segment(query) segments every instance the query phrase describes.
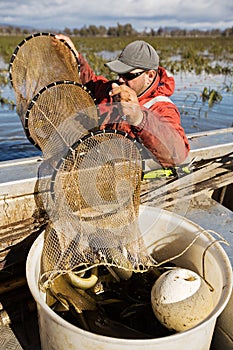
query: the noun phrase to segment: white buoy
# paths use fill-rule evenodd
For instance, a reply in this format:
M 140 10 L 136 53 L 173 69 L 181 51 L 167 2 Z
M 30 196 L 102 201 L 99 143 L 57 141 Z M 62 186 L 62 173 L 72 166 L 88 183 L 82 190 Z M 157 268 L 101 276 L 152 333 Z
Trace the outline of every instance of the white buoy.
M 183 331 L 191 328 L 204 320 L 213 309 L 213 302 L 211 292 L 202 278 L 196 273 L 190 270 L 182 268 L 177 268 L 164 272 L 156 281 L 151 292 L 151 298 L 152 308 L 156 317 L 163 325 L 169 329 L 177 331 Z

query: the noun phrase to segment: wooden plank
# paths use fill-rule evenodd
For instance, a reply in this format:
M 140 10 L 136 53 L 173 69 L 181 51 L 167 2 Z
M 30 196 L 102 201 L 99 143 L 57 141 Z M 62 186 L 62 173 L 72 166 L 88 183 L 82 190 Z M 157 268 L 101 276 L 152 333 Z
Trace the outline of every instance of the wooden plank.
M 167 179 L 167 183 L 164 179 L 162 183 L 155 180 L 153 185 L 153 181 L 142 184 L 141 199 L 141 203 L 160 203 L 168 201 L 172 202 L 177 199 L 177 193 L 178 191 L 180 200 L 185 194 L 195 196 L 200 191 L 210 191 L 229 184 L 233 182 L 233 154 L 222 158 L 207 162 L 201 162 L 199 168 L 199 163 L 195 164 L 195 170 L 188 175 L 172 180 Z
M 176 205 L 179 202 L 180 205 L 183 201 L 184 202 L 188 203 L 189 201 L 202 194 L 207 194 L 218 188 L 229 185 L 233 182 L 232 175 L 231 173 L 227 173 L 216 179 L 212 179 L 201 182 L 195 185 L 191 185 L 178 191 L 164 192 L 163 196 L 159 195 L 155 197 L 153 197 L 149 200 L 144 201 L 143 199 L 141 202 L 142 204 L 146 204 L 158 207 L 163 209 L 169 207 Z

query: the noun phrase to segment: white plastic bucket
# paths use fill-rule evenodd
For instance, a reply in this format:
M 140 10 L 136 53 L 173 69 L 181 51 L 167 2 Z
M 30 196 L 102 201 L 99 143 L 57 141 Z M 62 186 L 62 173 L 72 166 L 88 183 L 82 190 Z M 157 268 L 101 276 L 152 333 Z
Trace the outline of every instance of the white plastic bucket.
M 139 340 L 114 338 L 95 334 L 78 328 L 67 322 L 50 309 L 45 302 L 44 294 L 39 290 L 38 285 L 40 270 L 40 261 L 43 244 L 43 234 L 41 234 L 34 243 L 30 250 L 27 260 L 26 273 L 29 287 L 33 296 L 36 301 L 38 310 L 41 345 L 42 350 L 140 350 L 144 349 L 149 350 L 197 350 L 206 350 L 210 348 L 216 320 L 227 304 L 231 294 L 232 286 L 232 269 L 231 264 L 224 250 L 219 243 L 212 244 L 205 256 L 205 275 L 207 280 L 214 288 L 213 298 L 214 300 L 214 307 L 211 313 L 203 322 L 189 330 L 164 337 L 152 339 Z M 173 261 L 179 266 L 188 268 L 202 274 L 202 260 L 203 252 L 210 243 L 216 241 L 213 237 L 196 224 L 184 218 L 173 213 L 155 208 L 142 206 L 140 209 L 139 222 L 144 241 L 150 250 L 156 250 L 156 256 L 163 260 L 172 256 L 177 255 L 198 235 L 197 240 L 186 253 Z

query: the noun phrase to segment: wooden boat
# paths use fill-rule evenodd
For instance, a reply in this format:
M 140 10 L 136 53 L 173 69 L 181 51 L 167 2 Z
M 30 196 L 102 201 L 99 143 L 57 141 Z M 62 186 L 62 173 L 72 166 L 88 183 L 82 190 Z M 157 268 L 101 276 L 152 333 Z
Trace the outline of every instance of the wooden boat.
M 42 161 L 40 157 L 1 162 L 0 167 L 0 259 L 0 330 L 1 334 L 0 349 L 40 349 L 37 321 L 36 305 L 28 289 L 25 274 L 25 263 L 28 252 L 35 239 L 43 230 L 47 221 L 46 215 L 41 205 L 37 188 L 38 176 L 38 169 Z M 190 160 L 192 162 L 191 171 L 187 174 L 182 173 L 175 177 L 158 177 L 142 181 L 141 192 L 141 203 L 162 208 L 173 211 L 188 218 L 206 229 L 215 231 L 231 244 L 233 243 L 233 200 L 233 127 L 188 135 L 191 147 Z M 233 348 L 233 296 L 227 307 L 217 321 L 211 349 L 223 349 L 228 350 Z M 233 265 L 233 251 L 231 246 L 223 246 Z M 145 171 L 152 171 L 150 160 L 145 160 Z

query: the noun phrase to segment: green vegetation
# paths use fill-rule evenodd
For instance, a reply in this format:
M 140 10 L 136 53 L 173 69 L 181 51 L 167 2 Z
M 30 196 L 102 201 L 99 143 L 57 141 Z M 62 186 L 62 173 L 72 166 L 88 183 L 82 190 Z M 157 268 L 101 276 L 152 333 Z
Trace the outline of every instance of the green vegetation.
M 19 42 L 23 40 L 24 37 L 22 36 L 0 36 L 0 55 L 3 59 L 5 63 L 9 63 L 10 61 L 10 59 L 15 49 L 19 43 Z
M 1 71 L 0 72 L 0 103 L 1 107 L 8 105 L 9 109 L 14 109 L 15 107 L 15 102 L 12 100 L 8 100 L 10 99 L 4 98 L 1 94 L 1 87 L 6 86 L 8 83 L 9 85 L 9 78 L 7 72 Z
M 82 38 L 73 36 L 72 39 L 79 51 L 85 54 L 88 61 L 95 71 L 99 74 L 109 75 L 109 71 L 103 67 L 103 61 L 96 54 L 101 52 L 104 50 L 108 52 L 118 53 L 120 51 L 129 43 L 134 40 L 139 39 L 145 40 L 155 47 L 160 57 L 160 64 L 170 71 L 174 74 L 183 71 L 195 72 L 193 73 L 198 74 L 204 71 L 210 74 L 225 74 L 229 75 L 233 74 L 233 69 L 232 65 L 233 59 L 233 37 L 218 37 L 214 38 L 206 37 L 179 37 L 175 38 L 171 37 L 154 37 L 150 36 L 144 37 L 133 36 L 129 37 L 107 37 L 105 38 L 91 37 Z
M 129 43 L 134 40 L 145 40 L 155 47 L 160 57 L 160 65 L 164 66 L 168 70 L 175 74 L 179 72 L 192 72 L 198 75 L 204 71 L 208 74 L 223 74 L 232 77 L 233 73 L 233 36 L 207 36 L 195 37 L 179 36 L 175 37 L 150 35 L 142 36 L 137 35 L 131 36 L 90 36 L 86 37 L 82 36 L 74 36 L 72 33 L 72 40 L 79 51 L 84 55 L 95 72 L 106 76 L 111 79 L 116 77 L 103 65 L 107 58 L 103 53 L 107 53 L 112 52 L 112 59 L 114 59 L 123 48 Z M 0 55 L 5 63 L 9 63 L 12 55 L 18 44 L 28 35 L 24 36 L 20 35 L 0 35 Z M 0 73 L 0 87 L 8 82 L 6 79 L 6 73 Z M 215 102 L 218 97 L 212 93 L 210 100 L 209 91 L 202 97 Z M 232 91 L 232 85 L 224 88 Z
M 144 37 L 136 36 L 114 37 L 84 37 L 72 36 L 73 41 L 78 50 L 84 54 L 95 71 L 99 74 L 109 74 L 103 65 L 105 59 L 98 54 L 103 51 L 112 52 L 119 52 L 126 45 L 132 41 L 138 39 L 142 39 L 147 41 L 155 47 L 160 57 L 161 64 L 174 74 L 180 71 L 192 71 L 198 74 L 203 71 L 214 74 L 232 74 L 233 50 L 233 36 L 225 37 L 160 37 L 150 36 Z M 18 43 L 25 38 L 22 36 L 0 36 L 0 54 L 5 62 L 9 62 L 12 54 Z
M 202 101 L 204 102 L 208 101 L 209 108 L 210 107 L 212 107 L 214 103 L 220 102 L 222 100 L 222 96 L 219 92 L 214 89 L 209 89 L 211 88 L 204 87 L 204 88 L 201 95 L 202 97 Z

